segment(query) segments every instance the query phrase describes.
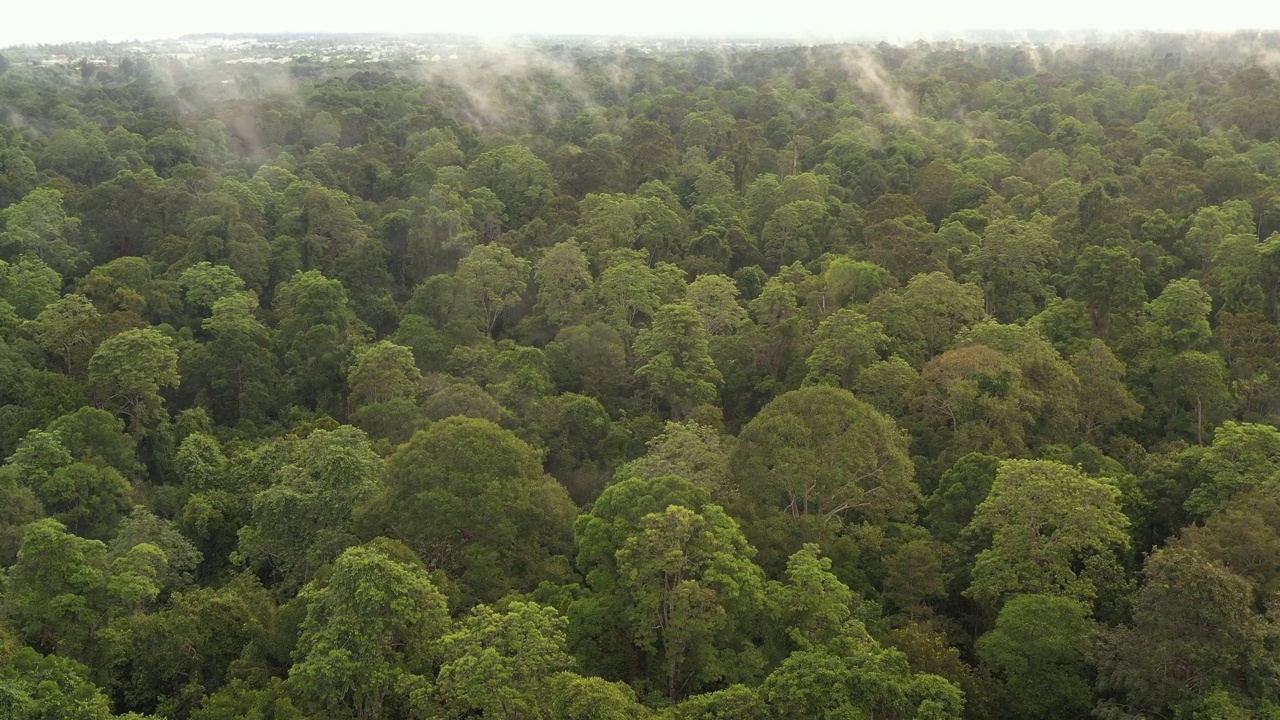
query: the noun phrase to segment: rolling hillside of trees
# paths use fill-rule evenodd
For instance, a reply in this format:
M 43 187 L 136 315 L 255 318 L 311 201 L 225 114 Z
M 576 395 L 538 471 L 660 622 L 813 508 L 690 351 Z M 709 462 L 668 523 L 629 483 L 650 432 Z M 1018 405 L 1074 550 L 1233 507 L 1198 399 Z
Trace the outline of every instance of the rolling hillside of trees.
M 983 720 L 1280 720 L 1280 35 L 1148 36 L 1108 45 L 931 44 L 594 49 L 571 44 L 339 63 L 311 53 L 261 63 L 153 55 L 98 46 L 94 61 L 42 62 L 33 48 L 5 49 L 0 68 L 0 717 L 22 720 Z

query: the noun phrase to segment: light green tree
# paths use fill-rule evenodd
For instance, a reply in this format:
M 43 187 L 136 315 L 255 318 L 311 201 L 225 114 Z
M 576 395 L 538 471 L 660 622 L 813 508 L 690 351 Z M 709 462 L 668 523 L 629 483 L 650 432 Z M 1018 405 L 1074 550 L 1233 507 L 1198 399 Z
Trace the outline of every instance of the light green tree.
M 735 631 L 750 622 L 763 600 L 763 572 L 750 561 L 754 553 L 732 519 L 716 505 L 705 505 L 700 513 L 674 504 L 663 511 L 641 517 L 636 533 L 629 536 L 617 551 L 619 589 L 628 596 L 626 619 L 635 642 L 647 653 L 660 659 L 667 695 L 674 702 L 689 694 L 693 684 L 711 683 L 744 669 L 732 665 L 741 662 L 740 647 L 734 647 Z
M 359 353 L 348 375 L 348 384 L 350 388 L 349 402 L 356 407 L 371 403 L 384 403 L 394 400 L 414 397 L 422 388 L 422 376 L 415 363 L 411 349 L 383 340 Z
M 535 310 L 543 316 L 551 327 L 559 329 L 579 322 L 585 313 L 585 303 L 593 281 L 586 256 L 575 240 L 569 240 L 553 246 L 538 262 L 534 270 L 534 277 L 537 288 Z
M 411 714 L 428 690 L 441 657 L 440 641 L 450 626 L 446 600 L 416 560 L 407 550 L 374 545 L 351 548 L 339 555 L 328 578 L 311 582 L 298 597 L 306 608 L 306 617 L 301 625 L 288 685 L 314 713 L 330 717 L 353 717 L 359 720 L 377 720 Z
M 103 330 L 103 317 L 85 296 L 78 294 L 68 294 L 43 308 L 28 326 L 36 340 L 46 352 L 57 356 L 62 362 L 68 374 L 81 378 L 87 373 L 88 361 Z
M 709 353 L 709 342 L 702 318 L 692 306 L 683 304 L 663 305 L 656 313 L 652 326 L 640 332 L 636 338 L 635 349 L 638 365 L 635 376 L 646 381 L 652 391 L 669 406 L 672 420 L 679 421 L 695 406 L 715 402 L 722 377 Z
M 532 590 L 540 581 L 567 577 L 572 523 L 577 510 L 564 487 L 544 472 L 540 453 L 508 431 L 487 420 L 454 415 L 430 424 L 397 449 L 387 461 L 383 490 L 363 515 L 366 535 L 387 534 L 408 543 L 433 569 L 441 569 L 463 586 L 469 599 L 492 603 L 513 589 Z
M 555 609 L 529 602 L 513 601 L 501 613 L 485 605 L 478 606 L 460 622 L 456 630 L 442 638 L 442 661 L 437 682 L 446 703 L 453 712 L 479 711 L 484 717 L 505 720 L 529 720 L 547 716 L 546 709 L 553 698 L 547 692 L 553 676 L 574 666 L 573 658 L 568 654 L 565 634 L 567 622 Z
M 1128 520 L 1119 509 L 1119 489 L 1068 465 L 1046 460 L 1006 460 L 1001 463 L 988 496 L 977 508 L 965 534 L 991 536 L 991 546 L 977 555 L 967 596 L 991 606 L 999 606 L 1010 597 L 1023 594 L 1061 595 L 1087 602 L 1095 597 L 1096 589 L 1088 578 L 1080 576 L 1074 568 L 1090 555 L 1106 555 L 1129 545 Z
M 252 567 L 269 571 L 277 578 L 277 591 L 287 593 L 294 591 L 311 578 L 318 568 L 337 557 L 343 550 L 356 543 L 353 513 L 377 491 L 382 464 L 363 432 L 350 426 L 341 426 L 333 430 L 316 430 L 287 451 L 284 463 L 271 479 L 271 485 L 253 496 L 251 520 L 239 531 L 238 559 Z
M 168 421 L 161 390 L 178 385 L 180 378 L 177 367 L 178 355 L 171 339 L 152 327 L 123 331 L 103 341 L 89 361 L 89 385 L 101 405 L 128 417 L 130 432 L 137 438 L 153 433 L 159 425 Z
M 738 302 L 739 290 L 731 279 L 723 275 L 699 275 L 689 286 L 686 297 L 687 302 L 695 308 L 702 317 L 709 336 L 732 334 L 747 320 L 747 313 L 744 307 Z
M 479 321 L 488 335 L 492 334 L 502 314 L 516 305 L 527 288 L 530 266 L 528 261 L 515 255 L 504 246 L 494 244 L 477 246 L 460 261 L 457 273 L 473 302 Z
M 860 313 L 849 309 L 840 309 L 831 314 L 819 324 L 814 334 L 815 346 L 806 361 L 808 372 L 805 378 L 806 385 L 830 385 L 847 389 L 855 387 L 860 371 L 878 360 L 890 341 L 880 324 L 870 320 Z
M 0 235 L 0 249 L 4 249 L 7 256 L 14 257 L 28 253 L 38 258 L 60 275 L 68 278 L 78 276 L 89 263 L 88 253 L 76 246 L 80 228 L 80 220 L 68 216 L 63 206 L 63 195 L 59 190 L 49 187 L 41 187 L 33 190 L 20 201 L 5 208 L 0 214 L 4 230 Z

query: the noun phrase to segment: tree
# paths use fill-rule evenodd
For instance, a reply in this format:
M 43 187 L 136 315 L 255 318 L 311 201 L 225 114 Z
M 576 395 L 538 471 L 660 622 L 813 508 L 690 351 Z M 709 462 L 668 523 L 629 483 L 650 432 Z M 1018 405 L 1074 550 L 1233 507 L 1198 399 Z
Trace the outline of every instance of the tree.
M 121 257 L 104 264 L 96 266 L 77 284 L 77 291 L 90 299 L 102 313 L 116 313 L 117 322 L 128 319 L 126 327 L 143 325 L 139 317 L 146 314 L 152 317 L 170 314 L 179 299 L 176 284 L 159 281 L 155 277 L 150 266 L 144 259 L 136 257 Z
M 986 311 L 1006 323 L 1028 318 L 1043 307 L 1045 301 L 1053 294 L 1048 282 L 1051 269 L 1058 261 L 1059 245 L 1050 233 L 1048 219 L 1041 217 L 1025 222 L 1010 217 L 1002 218 L 988 225 L 983 234 L 982 243 L 971 252 L 969 262 L 982 282 L 986 295 Z
M 296 262 L 295 269 L 343 279 L 349 291 L 358 294 L 366 289 L 373 290 L 386 272 L 384 266 L 374 271 L 374 275 L 363 278 L 366 282 L 354 282 L 360 272 L 372 268 L 362 267 L 363 260 L 376 256 L 382 248 L 369 239 L 369 229 L 356 213 L 349 195 L 306 178 L 293 180 L 280 196 L 277 230 L 283 233 Z
M 961 539 L 962 531 L 969 525 L 977 508 L 987 497 L 995 480 L 1000 463 L 1000 459 L 980 453 L 971 453 L 962 457 L 942 475 L 935 490 L 924 503 L 925 523 L 934 537 L 948 544 L 953 544 Z
M 30 647 L 18 649 L 11 657 L 0 657 L 4 662 L 0 664 L 0 711 L 7 717 L 16 720 L 114 720 L 110 700 L 90 678 L 91 669 L 72 659 L 55 655 L 43 656 Z
M 1275 550 L 1280 544 L 1280 495 L 1274 488 L 1264 487 L 1242 493 L 1214 511 L 1201 525 L 1192 525 L 1184 528 L 1179 538 L 1171 544 L 1195 550 L 1251 582 L 1259 596 L 1271 592 L 1280 577 L 1280 555 Z
M 1190 710 L 1199 700 L 1219 689 L 1276 703 L 1277 698 L 1272 681 L 1263 677 L 1270 662 L 1269 639 L 1275 636 L 1271 621 L 1253 610 L 1253 592 L 1248 581 L 1216 563 L 1194 548 L 1170 547 L 1157 550 L 1148 556 L 1144 569 L 1146 581 L 1136 598 L 1132 623 L 1113 630 L 1105 637 L 1099 662 L 1099 689 L 1117 694 L 1125 707 L 1142 712 L 1164 715 Z
M 1142 282 L 1142 261 L 1123 248 L 1091 245 L 1084 249 L 1075 261 L 1075 266 L 1070 279 L 1070 296 L 1085 303 L 1090 313 L 1093 332 L 1100 337 L 1108 337 L 1115 317 L 1125 318 L 1139 310 L 1147 299 Z
M 643 720 L 650 715 L 648 709 L 637 701 L 634 691 L 622 682 L 611 683 L 596 677 L 585 677 L 569 672 L 557 673 L 551 680 L 551 716 L 565 720 Z
M 89 247 L 96 263 L 124 256 L 147 254 L 162 238 L 186 225 L 185 216 L 193 199 L 189 191 L 178 183 L 160 178 L 152 169 L 145 169 L 137 172 L 126 170 L 94 186 L 79 198 L 77 207 L 85 229 L 97 236 L 97 242 Z
M 532 590 L 540 581 L 564 576 L 568 571 L 567 553 L 575 507 L 562 486 L 544 473 L 539 453 L 508 431 L 486 420 L 455 416 L 436 421 L 417 433 L 388 459 L 384 487 L 378 498 L 363 514 L 367 535 L 387 531 L 413 548 L 434 569 L 441 569 L 466 589 L 469 599 L 491 603 L 513 589 Z
M 914 506 L 919 493 L 913 481 L 913 468 L 907 455 L 907 439 L 894 422 L 846 391 L 825 386 L 815 386 L 783 394 L 768 404 L 741 432 L 730 461 L 730 473 L 746 500 L 758 507 L 784 510 L 793 518 L 810 515 L 827 520 L 837 519 L 879 522 L 904 517 Z
M 818 324 L 815 334 L 816 345 L 806 361 L 808 372 L 805 379 L 805 384 L 819 384 L 851 389 L 855 386 L 859 372 L 880 359 L 881 352 L 887 347 L 889 341 L 880 324 L 869 320 L 863 314 L 847 309 L 839 309 Z
M 820 289 L 816 296 L 811 296 L 807 304 L 816 306 L 821 314 L 825 315 L 853 303 L 863 304 L 868 302 L 888 284 L 889 276 L 885 269 L 872 263 L 855 260 L 846 256 L 836 256 L 831 258 L 821 276 Z
M 414 361 L 412 353 L 408 348 L 384 340 L 360 352 L 348 376 L 348 383 L 351 389 L 349 401 L 353 407 L 371 403 L 386 403 L 394 400 L 415 397 L 422 386 L 422 377 Z
M 89 263 L 88 253 L 76 247 L 80 224 L 76 218 L 69 218 L 63 206 L 63 194 L 55 189 L 43 186 L 32 191 L 20 201 L 4 209 L 0 216 L 4 221 L 4 231 L 0 235 L 0 248 L 8 258 L 30 253 L 63 277 L 77 277 Z
M 1177 248 L 1189 266 L 1207 269 L 1218 245 L 1227 235 L 1238 234 L 1256 235 L 1252 209 L 1246 201 L 1234 200 L 1218 206 L 1203 207 L 1196 211 L 1184 238 Z
M 350 355 L 350 349 L 359 342 L 366 330 L 349 306 L 346 289 L 340 281 L 328 278 L 315 270 L 296 274 L 277 288 L 275 300 L 278 317 L 277 337 L 292 396 L 302 405 L 335 412 L 341 404 L 341 395 L 343 363 Z
M 674 504 L 663 511 L 641 517 L 636 533 L 629 536 L 617 551 L 618 587 L 628 597 L 626 618 L 637 646 L 651 655 L 660 657 L 668 698 L 677 702 L 699 684 L 712 682 L 743 669 L 730 666 L 729 659 L 741 660 L 733 630 L 748 624 L 763 595 L 763 573 L 751 561 L 753 552 L 733 521 L 717 505 L 704 505 L 701 514 Z
M 923 336 L 926 359 L 934 357 L 949 346 L 950 342 L 965 328 L 977 323 L 984 316 L 981 289 L 974 285 L 957 283 L 941 272 L 913 276 L 908 283 L 902 296 L 906 311 L 916 322 Z
M 1240 397 L 1244 419 L 1253 420 L 1258 415 L 1268 412 L 1276 404 L 1278 387 L 1271 379 L 1276 377 L 1276 359 L 1280 354 L 1280 329 L 1261 314 L 1252 313 L 1236 315 L 1221 310 L 1216 316 L 1215 338 L 1222 348 L 1223 357 L 1233 381 L 1233 389 Z
M 33 431 L 27 434 L 6 463 L 21 474 L 24 484 L 30 487 L 46 512 L 55 516 L 78 534 L 102 538 L 108 537 L 127 508 L 134 488 L 116 469 L 104 464 L 101 458 L 86 454 L 75 436 L 68 433 L 78 455 L 74 458 L 64 444 L 61 433 Z M 126 470 L 133 470 L 136 464 L 132 457 L 132 443 L 126 444 Z
M 144 544 L 152 545 L 161 551 L 165 558 L 164 571 L 156 580 L 162 592 L 167 593 L 188 589 L 194 582 L 194 573 L 203 559 L 200 552 L 177 528 L 172 521 L 163 519 L 141 506 L 136 506 L 130 515 L 122 521 L 108 546 L 108 559 L 113 561 L 124 556 L 135 547 Z
M 222 422 L 262 419 L 274 407 L 278 392 L 279 371 L 277 361 L 271 351 L 271 332 L 256 316 L 258 305 L 256 298 L 247 293 L 237 293 L 221 298 L 213 303 L 211 316 L 202 322 L 200 327 L 212 337 L 205 347 L 207 351 L 205 371 L 210 392 L 210 405 L 214 418 Z
M 104 656 L 97 661 L 118 707 L 165 716 L 185 716 L 210 693 L 222 687 L 233 664 L 240 659 L 246 647 L 266 647 L 275 619 L 275 607 L 267 591 L 250 576 L 240 575 L 223 587 L 191 589 L 173 594 L 155 612 L 133 614 L 116 618 L 103 633 Z
M 729 482 L 728 464 L 732 440 L 713 429 L 691 420 L 683 423 L 667 422 L 662 432 L 648 442 L 646 454 L 622 465 L 615 474 L 618 480 L 630 479 L 651 480 L 667 476 L 678 476 L 707 491 L 712 499 L 723 505 L 729 505 L 728 501 L 737 497 L 737 489 Z
M 918 378 L 920 374 L 905 360 L 895 355 L 886 360 L 873 362 L 861 371 L 853 387 L 849 389 L 861 400 L 870 404 L 881 412 L 896 419 L 901 419 L 906 415 L 907 405 L 907 394 Z
M 236 720 L 240 718 L 260 717 L 264 720 L 305 720 L 309 716 L 298 710 L 284 681 L 278 677 L 250 680 L 236 679 L 201 700 L 191 716 L 192 720 Z
M 58 300 L 60 290 L 63 284 L 62 278 L 41 260 L 33 255 L 23 255 L 12 265 L 0 259 L 0 299 L 7 301 L 17 316 L 26 319 L 32 319 L 38 316 L 45 308 Z
M 587 325 L 575 325 L 562 329 L 547 347 L 547 354 L 552 376 L 561 389 L 597 397 L 608 406 L 621 397 L 633 380 L 627 368 L 627 349 L 622 335 L 610 325 L 598 322 Z
M 606 487 L 589 512 L 578 517 L 574 524 L 575 541 L 578 551 L 575 561 L 592 591 L 569 605 L 571 647 L 588 672 L 610 678 L 648 677 L 656 692 L 666 692 L 666 665 L 661 662 L 662 644 L 653 638 L 655 618 L 635 616 L 635 601 L 623 578 L 619 552 L 631 538 L 642 535 L 642 522 L 646 517 L 659 524 L 662 516 L 676 508 L 683 508 L 693 513 L 700 523 L 712 500 L 707 491 L 677 476 L 669 475 L 646 479 L 626 476 Z M 732 647 L 733 637 L 712 638 L 721 653 Z M 653 643 L 642 648 L 635 641 L 636 633 L 642 630 Z M 724 523 L 733 524 L 718 507 L 712 512 Z M 713 616 L 719 622 L 732 623 L 740 618 Z M 741 532 L 734 525 L 730 534 L 741 539 Z M 640 623 L 649 630 L 639 629 L 633 622 Z M 753 616 L 739 619 L 750 624 Z M 709 596 L 707 602 L 716 602 L 718 598 Z M 748 565 L 741 568 L 756 573 Z M 708 673 L 714 674 L 715 668 L 707 668 Z M 708 549 L 700 540 L 698 547 Z M 732 545 L 721 548 L 731 552 Z M 681 694 L 693 691 L 689 686 Z
M 1280 431 L 1269 425 L 1227 421 L 1215 432 L 1212 444 L 1199 458 L 1198 469 L 1207 480 L 1192 491 L 1186 502 L 1186 508 L 1206 518 L 1233 500 L 1254 490 L 1268 490 L 1274 487 L 1275 475 L 1280 472 Z
M 32 160 L 20 147 L 0 147 L 0 206 L 7 207 L 17 203 L 36 187 L 40 180 L 40 174 Z
M 43 652 L 56 652 L 65 657 L 85 657 L 101 622 L 106 590 L 106 546 L 100 541 L 83 539 L 66 532 L 65 526 L 53 519 L 43 519 L 28 526 L 15 563 L 7 569 L 7 588 L 2 608 L 7 622 L 22 641 Z
M 179 385 L 180 378 L 177 368 L 178 355 L 171 340 L 154 328 L 142 328 L 122 332 L 103 341 L 89 361 L 89 385 L 97 397 L 100 405 L 128 417 L 130 430 L 136 439 L 154 433 L 159 425 L 168 421 L 161 390 Z
M 739 290 L 730 278 L 722 275 L 699 275 L 689 286 L 685 300 L 696 309 L 702 317 L 708 336 L 732 334 L 747 320 L 747 312 L 738 301 Z
M 1156 299 L 1147 304 L 1148 319 L 1144 329 L 1152 342 L 1173 353 L 1189 350 L 1202 350 L 1211 338 L 1212 334 L 1208 320 L 1212 305 L 1211 298 L 1194 278 L 1171 281 Z
M 594 293 L 600 319 L 628 340 L 634 337 L 634 327 L 643 319 L 652 318 L 663 303 L 661 281 L 655 272 L 638 261 L 625 260 L 611 265 L 602 271 L 594 287 Z
M 538 262 L 535 268 L 534 277 L 537 288 L 535 310 L 541 314 L 552 328 L 560 329 L 580 321 L 585 313 L 585 300 L 590 291 L 592 280 L 586 256 L 575 241 L 571 240 L 554 245 Z
M 506 209 L 508 220 L 507 229 L 514 229 L 523 226 L 540 214 L 555 195 L 556 182 L 547 164 L 526 147 L 518 144 L 511 144 L 482 153 L 470 165 L 467 172 L 468 184 L 473 188 L 489 188 Z
M 218 301 L 224 298 L 245 291 L 245 281 L 231 268 L 225 265 L 216 265 L 203 261 L 185 269 L 179 279 L 179 283 L 184 288 L 186 302 L 201 315 L 210 312 Z
M 1226 385 L 1227 375 L 1224 362 L 1218 354 L 1193 351 L 1186 351 L 1161 359 L 1157 364 L 1154 390 L 1158 399 L 1163 402 L 1169 428 L 1179 430 L 1185 436 L 1194 438 L 1197 444 L 1203 444 L 1206 432 L 1230 415 L 1232 399 Z
M 623 133 L 622 153 L 626 161 L 626 182 L 631 187 L 638 187 L 648 180 L 655 179 L 660 180 L 670 177 L 671 169 L 676 165 L 677 155 L 675 143 L 668 128 L 662 123 L 637 118 L 628 122 Z
M 411 714 L 425 693 L 441 658 L 440 643 L 449 626 L 446 600 L 411 554 L 389 543 L 348 549 L 338 557 L 327 580 L 311 582 L 298 597 L 307 610 L 300 629 L 288 685 L 316 712 L 367 720 Z
M 769 708 L 769 716 L 776 718 L 814 718 L 825 720 L 859 717 L 947 720 L 960 718 L 964 703 L 963 693 L 941 677 L 925 674 L 913 674 L 904 655 L 900 651 L 883 647 L 868 634 L 862 623 L 850 619 L 833 640 L 792 652 L 765 680 L 758 692 Z
M 1076 718 L 1086 715 L 1094 703 L 1089 678 L 1090 634 L 1092 630 L 1086 607 L 1073 599 L 1058 596 L 1033 594 L 1015 597 L 1008 602 L 997 617 L 995 628 L 978 639 L 976 649 L 980 662 L 999 680 L 997 705 L 1006 717 L 1031 719 Z
M 640 259 L 651 267 L 657 263 L 678 260 L 684 251 L 683 244 L 686 234 L 678 202 L 674 206 L 662 195 L 671 192 L 661 185 L 646 185 L 637 195 L 609 194 L 588 195 L 581 203 L 581 213 L 576 233 L 588 256 L 597 267 L 602 266 L 609 255 L 619 250 L 634 250 Z M 662 188 L 661 194 L 645 195 L 645 190 Z
M 1034 421 L 1033 410 L 1038 409 L 1036 399 L 1026 387 L 1022 371 L 1007 355 L 984 345 L 966 345 L 946 352 L 930 361 L 908 391 L 909 406 L 918 411 L 921 421 L 942 433 L 936 441 L 946 443 L 946 450 L 938 455 L 940 461 L 949 462 L 969 452 L 980 452 L 998 455 L 1017 455 L 1026 447 L 1028 429 Z
M 1090 438 L 1126 420 L 1137 420 L 1143 409 L 1124 383 L 1126 367 L 1101 340 L 1093 339 L 1087 348 L 1071 357 L 1071 367 L 1080 384 L 1081 418 L 1085 438 Z
M 806 262 L 820 255 L 828 248 L 831 220 L 825 203 L 810 200 L 800 200 L 783 205 L 775 210 L 764 225 L 761 240 L 766 260 L 766 269 L 771 270 L 797 262 Z
M 1261 311 L 1266 303 L 1266 293 L 1264 280 L 1266 263 L 1264 259 L 1265 245 L 1259 242 L 1256 234 L 1251 231 L 1244 234 L 1230 235 L 1222 239 L 1213 252 L 1212 264 L 1206 280 L 1215 297 L 1221 299 L 1223 309 L 1229 312 L 1247 313 Z
M 978 506 L 965 533 L 972 536 L 989 534 L 992 546 L 978 554 L 966 596 L 995 607 L 1012 596 L 1031 593 L 1061 595 L 1088 602 L 1097 592 L 1088 578 L 1080 576 L 1074 568 L 1090 555 L 1103 555 L 1128 546 L 1128 520 L 1119 509 L 1119 490 L 1070 466 L 1046 460 L 1006 460 L 1001 462 L 988 497 Z
M 805 343 L 805 335 L 811 328 L 809 321 L 801 314 L 795 284 L 778 275 L 768 279 L 758 297 L 747 303 L 752 322 L 744 328 L 744 334 L 758 368 L 776 381 L 782 380 L 792 364 L 800 360 L 799 355 Z
M 900 282 L 905 283 L 915 277 L 936 272 L 945 266 L 946 249 L 934 226 L 920 216 L 900 216 L 869 223 L 863 233 L 868 238 L 865 259 L 884 268 Z
M 283 593 L 291 593 L 308 581 L 320 567 L 357 542 L 353 520 L 354 511 L 377 492 L 382 465 L 363 432 L 350 426 L 341 426 L 333 430 L 316 430 L 295 445 L 283 448 L 284 456 L 268 487 L 253 495 L 251 520 L 239 531 L 238 558 L 249 566 L 270 572 L 277 581 L 276 589 Z
M 771 607 L 776 619 L 778 634 L 784 635 L 785 640 L 776 641 L 784 652 L 829 643 L 837 638 L 858 609 L 859 598 L 831 572 L 832 560 L 822 556 L 818 544 L 806 543 L 787 560 L 786 569 L 787 583 L 771 587 Z
M 482 327 L 488 335 L 492 334 L 502 314 L 516 305 L 527 288 L 530 265 L 528 261 L 516 256 L 503 245 L 482 245 L 476 247 L 460 261 L 457 276 L 472 299 Z
M 678 422 L 695 406 L 714 402 L 723 379 L 708 352 L 708 340 L 701 316 L 691 305 L 683 304 L 663 305 L 655 315 L 652 326 L 640 332 L 636 337 L 635 348 L 638 365 L 635 376 L 646 381 L 652 391 L 668 405 L 673 420 Z
M 33 335 L 42 348 L 53 355 L 57 355 L 64 365 L 67 374 L 83 378 L 88 368 L 88 362 L 103 329 L 103 317 L 87 298 L 79 294 L 68 294 L 43 308 L 29 326 Z
M 1033 446 L 1070 442 L 1075 438 L 1079 423 L 1078 400 L 1080 385 L 1070 366 L 1047 340 L 1032 328 L 1018 325 L 1005 325 L 988 320 L 965 331 L 957 341 L 957 345 L 976 344 L 997 350 L 1017 364 L 1022 377 L 1021 388 L 1026 392 L 1021 401 L 1033 418 L 1033 424 L 1028 427 L 1028 440 Z
M 508 720 L 543 717 L 549 700 L 547 686 L 557 674 L 573 667 L 573 659 L 567 652 L 565 635 L 566 621 L 555 609 L 528 602 L 514 601 L 501 613 L 484 605 L 478 606 L 462 621 L 457 629 L 442 639 L 442 660 L 438 680 L 440 691 L 455 712 L 467 710 L 480 711 L 484 717 Z

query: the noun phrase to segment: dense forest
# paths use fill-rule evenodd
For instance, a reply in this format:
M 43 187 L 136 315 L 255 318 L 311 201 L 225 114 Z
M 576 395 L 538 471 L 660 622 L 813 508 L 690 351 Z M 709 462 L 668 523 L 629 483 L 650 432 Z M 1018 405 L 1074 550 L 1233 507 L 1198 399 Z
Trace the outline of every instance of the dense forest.
M 1233 720 L 1280 717 L 1280 92 L 1277 37 L 1168 37 L 1099 45 L 955 44 L 595 49 L 567 44 L 442 59 L 230 61 L 118 52 L 92 61 L 42 62 L 24 47 L 0 56 L 0 717 L 22 720 L 411 720 L 945 720 L 972 719 Z

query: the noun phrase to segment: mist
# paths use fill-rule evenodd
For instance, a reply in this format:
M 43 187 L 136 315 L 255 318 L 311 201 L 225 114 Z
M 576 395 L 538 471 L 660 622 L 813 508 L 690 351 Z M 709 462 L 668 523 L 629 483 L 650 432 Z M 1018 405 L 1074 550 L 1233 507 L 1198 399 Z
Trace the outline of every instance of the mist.
M 312 33 L 321 32 L 454 33 L 491 38 L 553 34 L 640 37 L 772 37 L 808 42 L 873 39 L 903 42 L 963 37 L 967 31 L 1015 31 L 1021 29 L 1072 31 L 1160 30 L 1165 31 L 1223 31 L 1280 26 L 1280 8 L 1236 0 L 1216 4 L 1210 14 L 1199 6 L 1139 3 L 1122 4 L 1091 0 L 1056 6 L 1006 2 L 964 5 L 934 0 L 914 0 L 878 6 L 822 0 L 788 12 L 767 6 L 753 13 L 725 0 L 696 3 L 660 0 L 610 8 L 607 13 L 588 0 L 563 0 L 534 4 L 504 0 L 481 4 L 405 4 L 388 0 L 368 0 L 355 13 L 350 6 L 326 2 L 312 3 L 302 12 L 296 5 L 229 0 L 223 3 L 187 6 L 180 15 L 160 0 L 130 0 L 112 4 L 73 0 L 57 4 L 21 3 L 10 9 L 0 32 L 0 46 L 65 42 L 153 40 L 198 33 Z

